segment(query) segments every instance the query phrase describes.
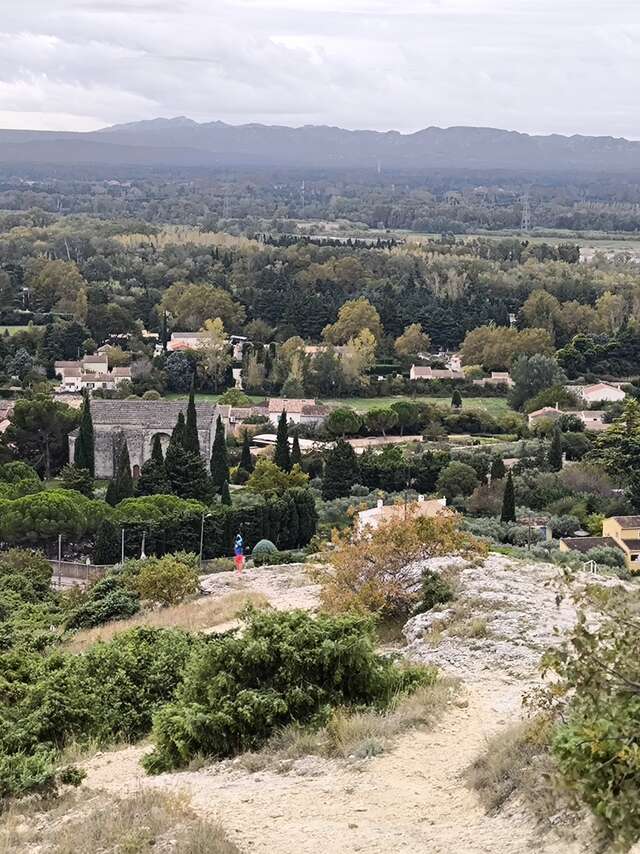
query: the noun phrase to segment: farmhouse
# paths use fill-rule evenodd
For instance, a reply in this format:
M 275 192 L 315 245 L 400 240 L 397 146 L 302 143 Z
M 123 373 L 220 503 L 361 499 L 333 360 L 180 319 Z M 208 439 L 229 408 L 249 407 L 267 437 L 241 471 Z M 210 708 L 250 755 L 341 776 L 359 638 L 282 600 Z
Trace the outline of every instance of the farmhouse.
M 586 404 L 609 402 L 618 402 L 625 399 L 626 394 L 622 389 L 620 384 L 614 384 L 603 382 L 590 385 L 574 386 L 566 386 L 567 390 L 573 393 Z
M 356 527 L 356 532 L 363 533 L 366 529 L 375 530 L 383 523 L 404 518 L 405 514 L 410 518 L 421 517 L 435 517 L 442 513 L 448 513 L 446 505 L 446 498 L 426 499 L 421 494 L 416 502 L 412 502 L 406 505 L 402 503 L 390 505 L 384 505 L 382 499 L 378 500 L 376 507 L 358 512 L 355 519 Z
M 465 375 L 462 371 L 447 369 L 435 369 L 428 366 L 420 366 L 412 365 L 409 376 L 411 380 L 421 380 L 425 381 L 438 380 L 465 380 Z
M 119 367 L 109 370 L 107 354 L 97 354 L 99 355 L 85 356 L 82 360 L 74 361 L 55 361 L 54 366 L 55 373 L 61 379 L 60 392 L 71 393 L 96 389 L 113 390 L 123 381 L 131 379 L 131 372 L 129 367 Z

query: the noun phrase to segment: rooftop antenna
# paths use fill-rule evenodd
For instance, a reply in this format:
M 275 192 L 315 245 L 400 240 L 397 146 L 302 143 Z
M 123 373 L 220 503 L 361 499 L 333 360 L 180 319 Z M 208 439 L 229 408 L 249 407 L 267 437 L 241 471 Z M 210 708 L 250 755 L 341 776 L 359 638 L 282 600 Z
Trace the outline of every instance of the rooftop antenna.
M 522 199 L 521 232 L 527 233 L 531 231 L 531 215 L 529 195 L 529 189 L 527 189 Z

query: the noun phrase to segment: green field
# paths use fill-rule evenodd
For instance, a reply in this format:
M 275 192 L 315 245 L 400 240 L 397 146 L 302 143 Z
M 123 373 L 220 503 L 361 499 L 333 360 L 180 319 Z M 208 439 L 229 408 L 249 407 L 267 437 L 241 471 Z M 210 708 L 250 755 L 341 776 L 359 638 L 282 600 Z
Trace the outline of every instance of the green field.
M 365 412 L 377 407 L 389 407 L 392 403 L 404 400 L 434 404 L 446 407 L 450 406 L 451 397 L 448 395 L 443 397 L 423 396 L 410 397 L 406 396 L 395 396 L 368 398 L 354 398 L 322 399 L 320 402 L 331 407 L 350 407 L 359 412 Z M 463 409 L 472 409 L 483 410 L 497 416 L 510 411 L 506 398 L 474 397 L 463 398 Z M 196 394 L 196 401 L 215 403 L 221 395 L 205 394 Z M 187 400 L 187 394 L 172 393 L 165 396 L 167 400 Z M 252 403 L 256 404 L 264 400 L 264 396 L 247 395 Z
M 332 407 L 341 406 L 351 407 L 360 412 L 366 412 L 373 408 L 380 407 L 387 407 L 394 403 L 402 400 L 439 405 L 446 407 L 450 406 L 451 397 L 449 395 L 444 397 L 422 396 L 411 397 L 405 396 L 396 396 L 369 398 L 347 398 L 323 400 L 322 402 Z M 463 409 L 470 409 L 484 410 L 494 415 L 501 415 L 511 410 L 505 398 L 499 398 L 463 397 Z
M 9 335 L 13 335 L 19 332 L 27 331 L 32 330 L 40 330 L 44 328 L 43 326 L 39 326 L 33 325 L 29 326 L 25 325 L 19 325 L 15 326 L 9 325 L 0 326 L 0 334 L 3 335 L 8 331 Z

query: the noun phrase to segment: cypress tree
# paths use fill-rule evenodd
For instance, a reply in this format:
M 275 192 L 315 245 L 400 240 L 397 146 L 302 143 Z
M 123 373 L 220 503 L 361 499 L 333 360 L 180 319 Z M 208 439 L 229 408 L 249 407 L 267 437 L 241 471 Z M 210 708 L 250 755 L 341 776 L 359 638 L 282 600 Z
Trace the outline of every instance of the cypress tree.
M 224 482 L 229 480 L 229 467 L 224 428 L 220 416 L 218 416 L 216 424 L 216 430 L 212 450 L 210 465 L 213 484 L 217 489 L 221 489 Z
M 212 498 L 212 483 L 207 473 L 205 464 L 201 456 L 185 449 L 180 446 L 176 446 L 170 457 L 168 449 L 165 466 L 172 493 L 181 498 L 208 501 Z
M 451 405 L 452 408 L 458 409 L 462 407 L 462 397 L 459 390 L 455 389 L 452 394 Z
M 172 444 L 175 446 L 185 447 L 186 430 L 186 426 L 183 412 L 179 411 L 177 422 L 172 432 L 168 449 L 167 450 L 167 455 Z
M 250 473 L 254 470 L 254 465 L 250 450 L 250 444 L 247 430 L 244 431 L 242 448 L 239 467 Z
M 506 480 L 501 513 L 501 522 L 516 522 L 515 503 L 515 495 L 511 471 L 507 476 Z
M 130 460 L 126 439 L 123 438 L 118 459 L 118 465 L 115 478 L 117 501 L 118 503 L 126 498 L 132 497 L 134 493 L 133 478 L 132 480 Z
M 115 479 L 111 479 L 108 484 L 105 496 L 105 500 L 111 507 L 115 506 L 118 502 L 116 482 Z
M 560 471 L 563 465 L 562 454 L 562 438 L 560 428 L 556 425 L 553 432 L 552 438 L 547 457 L 547 461 L 551 470 L 554 471 Z
M 330 500 L 348 495 L 353 485 L 358 482 L 359 470 L 358 459 L 352 446 L 340 437 L 336 442 L 333 448 L 329 450 L 326 456 L 322 489 L 322 497 L 326 500 Z
M 119 562 L 121 558 L 121 536 L 119 531 L 113 522 L 105 518 L 100 524 L 97 531 L 94 550 L 94 563 L 98 565 L 104 565 L 113 564 Z
M 221 503 L 230 506 L 232 503 L 228 482 L 229 481 L 225 480 L 222 485 L 221 490 Z
M 493 460 L 490 471 L 491 475 L 491 481 L 499 480 L 505 477 L 506 470 L 503 462 L 500 457 L 497 457 Z
M 153 438 L 152 443 L 151 460 L 160 465 L 164 466 L 164 455 L 162 449 L 160 434 L 155 434 Z
M 298 433 L 297 432 L 294 434 L 293 441 L 291 451 L 291 463 L 292 467 L 297 464 L 301 467 L 302 463 L 302 456 L 299 441 Z
M 287 472 L 291 471 L 292 466 L 288 436 L 288 426 L 286 410 L 283 410 L 278 422 L 276 440 L 274 459 L 275 464 L 283 470 Z
M 187 409 L 184 440 L 184 446 L 187 451 L 200 454 L 200 446 L 197 428 L 197 416 L 195 404 L 195 386 L 194 377 L 192 377 L 191 385 Z
M 145 496 L 159 494 L 170 494 L 172 490 L 166 471 L 164 463 L 159 463 L 152 457 L 144 463 L 141 469 L 140 474 L 135 486 L 135 492 L 136 496 Z
M 78 435 L 75 443 L 74 452 L 74 463 L 80 468 L 88 469 L 93 477 L 95 473 L 94 438 L 94 431 L 90 406 L 90 395 L 85 391 L 82 407 L 82 411 Z

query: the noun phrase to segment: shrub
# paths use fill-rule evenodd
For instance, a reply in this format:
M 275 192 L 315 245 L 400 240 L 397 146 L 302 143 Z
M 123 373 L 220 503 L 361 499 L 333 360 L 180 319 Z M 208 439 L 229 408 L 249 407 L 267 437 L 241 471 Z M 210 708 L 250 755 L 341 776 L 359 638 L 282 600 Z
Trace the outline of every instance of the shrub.
M 303 724 L 326 720 L 331 708 L 340 706 L 385 705 L 399 690 L 406 690 L 422 681 L 423 671 L 401 669 L 375 654 L 372 625 L 368 620 L 352 615 L 337 617 L 322 615 L 315 617 L 301 611 L 286 612 L 253 612 L 248 614 L 244 631 L 212 638 L 203 651 L 192 658 L 176 701 L 167 705 L 155 717 L 153 733 L 156 749 L 142 761 L 148 771 L 157 772 L 183 766 L 197 755 L 223 757 L 259 747 L 278 729 L 294 721 Z
M 304 559 L 303 555 L 299 552 L 283 551 L 275 551 L 277 552 L 260 553 L 252 558 L 256 567 L 268 565 L 282 565 L 300 562 Z
M 258 558 L 259 559 L 268 555 L 277 553 L 277 548 L 274 543 L 266 539 L 261 539 L 254 547 L 252 551 L 252 556 L 254 559 Z
M 421 585 L 421 599 L 414 613 L 420 613 L 428 611 L 437 605 L 446 603 L 452 600 L 454 596 L 454 592 L 452 586 L 438 573 L 432 570 L 426 569 L 422 572 Z
M 624 554 L 621 550 L 615 547 L 603 547 L 592 548 L 586 553 L 585 558 L 587 561 L 593 560 L 595 563 L 616 568 L 622 568 L 626 566 Z
M 90 628 L 115 620 L 125 619 L 132 616 L 140 610 L 139 596 L 134 592 L 125 588 L 117 576 L 111 575 L 99 581 L 90 589 L 86 601 L 73 611 L 66 621 L 66 627 L 71 629 Z
M 143 393 L 142 398 L 144 400 L 160 400 L 162 397 L 158 391 L 153 389 L 149 389 Z
M 138 572 L 133 576 L 126 574 L 127 584 L 135 590 L 142 599 L 165 606 L 176 605 L 188 596 L 196 593 L 199 588 L 198 572 L 194 566 L 179 559 L 178 555 L 166 555 L 161 558 L 148 558 L 142 561 Z

